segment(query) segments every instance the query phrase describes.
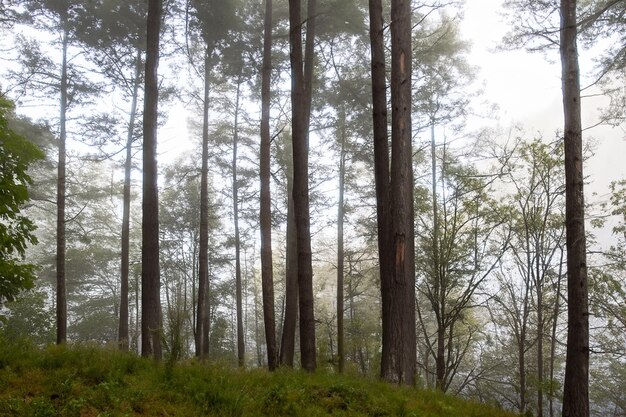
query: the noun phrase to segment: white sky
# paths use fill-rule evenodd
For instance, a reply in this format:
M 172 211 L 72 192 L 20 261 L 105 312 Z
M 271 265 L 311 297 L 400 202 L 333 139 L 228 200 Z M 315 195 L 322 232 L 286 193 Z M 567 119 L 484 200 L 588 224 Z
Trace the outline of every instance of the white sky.
M 560 70 L 560 62 L 557 50 L 545 54 L 521 51 L 509 52 L 495 52 L 495 48 L 500 42 L 508 28 L 500 15 L 502 8 L 502 0 L 467 0 L 462 28 L 463 33 L 472 41 L 473 47 L 469 59 L 471 64 L 480 66 L 479 78 L 485 82 L 484 97 L 500 106 L 500 125 L 504 127 L 514 124 L 521 124 L 527 133 L 541 132 L 545 138 L 552 139 L 557 129 L 562 130 L 563 119 L 562 112 Z M 584 131 L 584 140 L 591 140 L 596 143 L 595 153 L 585 166 L 585 175 L 590 176 L 590 183 L 586 190 L 586 199 L 606 198 L 610 181 L 626 178 L 626 164 L 623 164 L 623 158 L 626 153 L 626 132 L 622 129 L 603 126 Z M 583 127 L 593 125 L 597 122 L 598 108 L 606 104 L 606 100 L 601 98 L 583 99 Z M 593 64 L 589 51 L 579 50 L 583 88 L 591 78 Z

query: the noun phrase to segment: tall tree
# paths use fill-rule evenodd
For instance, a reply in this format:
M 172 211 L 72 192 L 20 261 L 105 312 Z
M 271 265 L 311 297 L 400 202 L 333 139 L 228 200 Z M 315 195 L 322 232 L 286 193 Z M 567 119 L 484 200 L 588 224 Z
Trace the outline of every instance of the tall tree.
M 124 166 L 123 209 L 121 245 L 121 271 L 120 306 L 118 336 L 118 342 L 121 350 L 127 351 L 129 346 L 129 277 L 130 255 L 130 214 L 131 192 L 132 147 L 135 128 L 140 79 L 142 73 L 141 69 L 142 63 L 142 54 L 138 49 L 136 60 L 135 73 L 128 126 L 126 149 L 126 156 Z
M 235 277 L 236 299 L 237 343 L 237 354 L 239 367 L 245 367 L 245 344 L 243 318 L 242 272 L 241 269 L 241 243 L 239 225 L 239 196 L 237 163 L 238 159 L 239 119 L 242 77 L 240 73 L 237 83 L 236 92 L 235 113 L 233 131 L 232 172 L 232 190 L 233 210 L 234 232 L 235 256 Z
M 143 202 L 142 237 L 142 356 L 152 356 L 159 361 L 162 357 L 161 344 L 161 323 L 160 284 L 158 199 L 156 150 L 157 146 L 158 73 L 159 52 L 162 5 L 161 0 L 149 0 L 147 22 L 147 46 L 145 70 L 145 90 L 143 124 Z
M 278 365 L 278 354 L 276 344 L 274 298 L 272 249 L 271 198 L 270 182 L 271 170 L 271 162 L 270 113 L 270 89 L 272 62 L 271 58 L 272 40 L 272 0 L 265 0 L 264 34 L 263 51 L 262 80 L 261 92 L 262 100 L 261 120 L 260 169 L 261 192 L 260 199 L 261 256 L 262 274 L 263 312 L 268 360 L 268 368 L 273 371 Z
M 56 302 L 57 314 L 57 344 L 65 343 L 67 339 L 67 306 L 65 263 L 66 251 L 66 237 L 65 233 L 66 225 L 65 205 L 66 201 L 66 153 L 67 131 L 66 126 L 67 116 L 68 94 L 67 52 L 69 39 L 68 18 L 68 9 L 60 11 L 60 20 L 62 31 L 62 55 L 60 89 L 60 119 L 57 176 L 57 257 L 56 261 L 57 283 L 57 298 Z
M 371 58 L 374 153 L 376 196 L 379 268 L 380 272 L 382 311 L 382 338 L 381 377 L 388 380 L 392 380 L 392 375 L 390 349 L 393 342 L 391 330 L 392 326 L 391 296 L 390 285 L 391 281 L 390 212 L 389 153 L 387 102 L 386 93 L 386 74 L 383 12 L 381 0 L 369 0 Z
M 316 0 L 308 0 L 307 41 L 307 66 L 304 62 L 302 48 L 302 33 L 301 0 L 289 0 L 290 46 L 291 75 L 292 79 L 291 97 L 292 107 L 292 132 L 294 176 L 293 181 L 293 194 L 297 236 L 299 297 L 300 315 L 300 342 L 302 367 L 309 372 L 314 371 L 316 367 L 315 326 L 313 305 L 314 301 L 312 279 L 312 263 L 309 204 L 309 171 L 308 167 L 309 151 L 308 129 L 309 123 L 311 89 L 313 40 L 314 34 L 315 8 Z
M 413 187 L 411 109 L 411 71 L 412 67 L 411 26 L 411 11 L 410 0 L 391 0 L 391 99 L 392 113 L 391 164 L 389 194 L 391 199 L 389 212 L 391 219 L 386 227 L 390 226 L 389 241 L 391 250 L 390 275 L 380 278 L 388 282 L 381 282 L 381 291 L 389 291 L 382 297 L 389 302 L 388 321 L 383 320 L 383 326 L 392 326 L 383 331 L 383 357 L 381 361 L 386 365 L 382 370 L 382 377 L 390 382 L 413 385 L 416 363 L 415 296 L 415 280 Z
M 577 42 L 577 0 L 560 0 L 560 52 L 562 71 L 562 90 L 563 94 L 566 212 L 566 233 L 568 292 L 568 325 L 567 348 L 563 400 L 563 417 L 589 417 L 589 320 L 585 223 L 584 213 L 582 137 L 580 82 Z
M 202 108 L 203 119 L 202 126 L 202 146 L 200 228 L 198 263 L 198 295 L 196 315 L 196 329 L 195 333 L 196 355 L 203 358 L 208 354 L 210 326 L 209 314 L 207 300 L 209 288 L 208 273 L 208 206 L 207 200 L 208 196 L 209 133 L 210 94 L 214 61 L 214 53 L 234 24 L 234 1 L 218 2 L 214 0 L 194 0 L 187 2 L 186 7 L 187 43 L 193 34 L 198 33 L 201 52 L 202 70 L 195 69 L 202 78 L 203 83 Z M 190 62 L 195 70 L 194 56 L 188 45 L 187 52 Z
M 338 134 L 340 142 L 339 177 L 339 195 L 337 213 L 337 292 L 336 296 L 337 312 L 337 356 L 338 370 L 341 374 L 344 370 L 345 362 L 344 313 L 344 259 L 345 255 L 344 250 L 344 200 L 345 188 L 346 166 L 346 114 L 345 109 L 343 106 L 340 111 L 339 130 Z

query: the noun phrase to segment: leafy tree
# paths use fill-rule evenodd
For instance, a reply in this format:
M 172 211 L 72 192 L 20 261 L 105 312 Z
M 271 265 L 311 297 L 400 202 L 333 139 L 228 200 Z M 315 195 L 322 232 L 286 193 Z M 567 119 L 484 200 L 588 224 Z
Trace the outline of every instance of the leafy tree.
M 450 388 L 461 363 L 469 352 L 476 338 L 477 329 L 474 323 L 473 312 L 478 303 L 476 294 L 481 290 L 485 281 L 499 263 L 508 245 L 509 235 L 500 233 L 505 214 L 499 204 L 489 196 L 492 191 L 491 185 L 486 176 L 470 165 L 457 162 L 459 158 L 444 143 L 438 158 L 441 162 L 433 167 L 437 173 L 429 198 L 426 186 L 418 188 L 416 195 L 417 245 L 418 289 L 432 312 L 418 304 L 418 316 L 428 355 L 434 359 L 436 387 L 445 392 Z M 427 318 L 434 314 L 435 329 L 431 330 Z M 425 366 L 426 373 L 433 372 Z
M 23 294 L 17 299 L 4 305 L 11 313 L 5 318 L 3 318 L 3 325 L 1 333 L 10 341 L 15 341 L 23 339 L 27 339 L 31 341 L 35 344 L 42 347 L 54 342 L 55 335 L 54 322 L 54 310 L 49 302 L 49 297 L 44 290 L 34 290 Z
M 560 340 L 562 301 L 562 288 L 564 284 L 564 191 L 563 146 L 558 143 L 546 143 L 540 139 L 530 141 L 514 142 L 514 149 L 507 162 L 503 180 L 507 187 L 513 189 L 513 193 L 506 196 L 503 202 L 507 210 L 507 227 L 511 236 L 511 242 L 503 263 L 495 273 L 497 280 L 497 289 L 487 303 L 493 322 L 500 330 L 490 339 L 499 344 L 502 350 L 510 353 L 503 355 L 500 363 L 505 364 L 495 380 L 512 384 L 515 388 L 514 394 L 505 400 L 521 413 L 532 412 L 542 416 L 546 409 L 544 398 L 548 397 L 548 408 L 553 415 L 555 400 L 559 397 L 555 375 L 559 372 Z M 517 370 L 511 376 L 511 369 Z
M 32 180 L 28 172 L 28 166 L 44 156 L 41 150 L 25 138 L 15 133 L 9 126 L 9 119 L 14 109 L 13 104 L 5 98 L 0 97 L 0 302 L 15 300 L 22 291 L 33 288 L 35 276 L 35 265 L 23 262 L 28 245 L 38 243 L 34 233 L 36 227 L 31 220 L 22 213 L 22 207 L 29 201 L 28 186 L 32 184 Z

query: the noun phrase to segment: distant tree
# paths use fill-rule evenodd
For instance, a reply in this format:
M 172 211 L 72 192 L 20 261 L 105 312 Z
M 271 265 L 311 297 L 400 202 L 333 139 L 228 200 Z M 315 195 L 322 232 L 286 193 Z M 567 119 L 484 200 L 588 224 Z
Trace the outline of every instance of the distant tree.
M 55 312 L 49 302 L 49 295 L 43 290 L 36 289 L 20 295 L 15 301 L 6 303 L 5 306 L 11 313 L 7 318 L 0 317 L 4 323 L 0 333 L 10 341 L 15 341 L 27 339 L 31 341 L 38 346 L 43 347 L 47 346 L 55 341 Z
M 87 9 L 94 19 L 84 19 L 78 22 L 79 39 L 88 49 L 90 57 L 113 85 L 121 90 L 122 94 L 130 103 L 126 128 L 123 199 L 122 206 L 123 211 L 121 237 L 120 294 L 120 302 L 118 336 L 118 343 L 121 350 L 129 350 L 129 288 L 130 254 L 130 222 L 131 176 L 133 145 L 137 136 L 141 87 L 143 79 L 143 52 L 145 48 L 146 22 L 146 5 L 117 1 L 107 2 L 100 0 L 92 0 L 87 3 Z M 109 138 L 108 144 L 117 142 L 116 138 Z
M 145 70 L 145 91 L 143 121 L 143 205 L 142 228 L 142 345 L 141 356 L 152 356 L 159 361 L 162 356 L 161 346 L 162 328 L 160 293 L 159 235 L 157 172 L 156 152 L 157 144 L 157 127 L 158 85 L 157 71 L 159 59 L 159 46 L 162 6 L 161 0 L 149 0 L 148 6 L 147 29 L 147 48 Z
M 33 288 L 35 276 L 35 265 L 23 262 L 28 245 L 38 243 L 34 233 L 36 227 L 31 220 L 22 213 L 23 205 L 29 201 L 28 187 L 33 183 L 28 171 L 28 166 L 44 156 L 42 151 L 35 145 L 13 131 L 9 126 L 9 120 L 14 109 L 13 103 L 0 96 L 0 256 L 0 303 L 6 301 L 14 301 L 22 291 Z
M 38 13 L 51 20 L 47 22 L 49 30 L 54 31 L 54 24 L 61 35 L 61 61 L 60 74 L 57 78 L 60 103 L 59 108 L 59 128 L 57 190 L 57 230 L 56 234 L 57 242 L 56 272 L 57 276 L 57 297 L 56 301 L 57 311 L 57 344 L 65 343 L 67 339 L 67 307 L 65 262 L 66 252 L 66 158 L 67 126 L 67 115 L 70 98 L 70 93 L 68 69 L 68 46 L 70 41 L 71 27 L 71 22 L 75 15 L 74 11 L 76 6 L 73 2 L 65 0 L 58 2 L 54 1 L 38 2 L 30 2 L 27 6 L 31 13 Z
M 198 258 L 199 277 L 198 288 L 198 301 L 195 336 L 196 346 L 196 356 L 205 358 L 209 350 L 209 344 L 210 322 L 207 308 L 208 280 L 208 203 L 209 125 L 210 93 L 213 80 L 211 75 L 214 70 L 216 49 L 222 53 L 229 32 L 236 26 L 235 13 L 236 3 L 232 0 L 219 2 L 212 0 L 194 0 L 186 3 L 187 47 L 187 58 L 195 70 L 194 54 L 188 42 L 198 43 L 201 50 L 199 60 L 203 63 L 196 71 L 203 81 L 203 93 L 201 97 L 203 118 L 202 129 L 202 161 L 201 172 L 200 239 Z

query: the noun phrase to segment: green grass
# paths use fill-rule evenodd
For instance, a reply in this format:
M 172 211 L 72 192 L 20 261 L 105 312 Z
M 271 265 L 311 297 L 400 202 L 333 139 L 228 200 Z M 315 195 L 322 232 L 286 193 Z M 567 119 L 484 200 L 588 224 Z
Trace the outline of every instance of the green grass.
M 273 373 L 262 370 L 239 371 L 215 364 L 201 364 L 194 361 L 170 366 L 111 350 L 83 347 L 64 348 L 54 346 L 42 351 L 25 344 L 8 344 L 0 340 L 0 416 L 74 416 L 78 417 L 139 416 L 290 416 L 302 417 L 331 416 L 510 417 L 514 415 L 484 405 L 468 402 L 434 392 L 394 386 L 355 376 L 343 376 L 326 373 L 306 374 L 302 372 L 283 370 Z

